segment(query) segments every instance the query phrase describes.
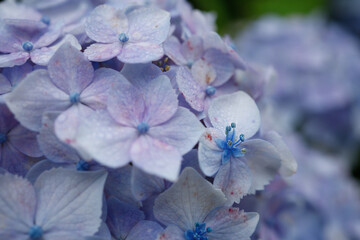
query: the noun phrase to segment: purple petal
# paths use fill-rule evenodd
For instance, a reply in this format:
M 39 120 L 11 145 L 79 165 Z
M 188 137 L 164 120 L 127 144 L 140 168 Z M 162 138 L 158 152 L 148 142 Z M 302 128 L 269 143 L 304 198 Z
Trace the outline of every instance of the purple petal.
M 125 64 L 121 70 L 121 74 L 127 79 L 129 80 L 131 84 L 132 84 L 141 90 L 143 90 L 145 86 L 148 83 L 152 80 L 157 78 L 158 76 L 163 75 L 163 73 L 160 69 L 160 68 L 151 63 L 148 63 L 144 64 Z
M 161 178 L 146 173 L 138 168 L 134 167 L 133 166 L 131 177 L 131 186 L 132 192 L 134 196 L 137 200 L 142 201 L 148 198 L 152 195 L 156 193 L 160 193 L 165 190 L 165 181 Z
M 29 53 L 20 51 L 21 52 L 17 52 L 6 54 L 0 54 L 0 66 L 1 68 L 10 67 L 21 65 L 22 65 L 28 60 L 30 56 Z
M 140 221 L 145 219 L 144 213 L 134 206 L 130 204 L 122 202 L 115 198 L 111 197 L 107 202 L 108 208 L 108 213 L 107 222 L 109 229 L 113 236 L 117 239 L 128 239 L 127 237 L 134 226 Z
M 207 128 L 205 132 L 200 139 L 198 151 L 199 163 L 201 169 L 204 174 L 208 176 L 213 176 L 219 169 L 221 165 L 221 160 L 223 152 L 217 145 L 215 141 L 215 139 L 224 139 L 225 135 L 218 130 L 214 128 Z
M 146 86 L 146 90 L 144 94 L 145 106 L 145 113 L 143 119 L 143 121 L 147 123 L 151 126 L 155 126 L 165 122 L 171 118 L 175 114 L 177 110 L 178 102 L 177 95 L 170 82 L 169 78 L 163 75 L 150 81 Z
M 26 78 L 9 94 L 5 98 L 7 105 L 21 123 L 24 126 L 34 131 L 38 131 L 41 126 L 42 114 L 46 111 L 62 111 L 66 109 L 70 106 L 69 96 L 55 86 L 51 81 L 47 71 L 40 69 L 28 74 Z
M 46 159 L 44 160 L 42 160 L 33 165 L 26 174 L 25 178 L 31 182 L 33 184 L 35 184 L 37 178 L 44 172 L 53 168 L 65 167 L 63 168 L 65 168 L 69 166 L 68 164 L 64 163 L 55 163 Z
M 0 236 L 2 238 L 8 235 L 16 234 L 18 235 L 22 235 L 23 238 L 17 238 L 20 239 L 27 239 L 27 233 L 31 226 L 32 226 L 36 208 L 36 201 L 35 192 L 33 186 L 24 178 L 6 173 L 4 174 L 0 174 L 0 217 L 1 221 Z
M 129 42 L 124 45 L 122 51 L 117 57 L 119 60 L 125 63 L 145 63 L 156 60 L 160 59 L 164 54 L 163 46 L 156 43 L 147 42 L 131 43 Z
M 8 172 L 22 176 L 24 176 L 26 173 L 28 169 L 30 164 L 28 163 L 29 157 L 28 157 L 24 154 L 20 152 L 13 146 L 8 142 L 7 142 L 0 147 L 0 167 L 1 167 L 7 170 Z
M 187 109 L 179 107 L 177 111 L 173 117 L 165 123 L 163 124 L 149 129 L 149 135 L 162 141 L 172 146 L 178 150 L 180 154 L 184 154 L 190 151 L 196 144 L 204 131 L 204 128 L 193 113 L 192 113 Z
M 105 44 L 101 43 L 96 43 L 91 45 L 85 49 L 84 54 L 87 58 L 91 61 L 101 62 L 109 60 L 117 56 L 121 53 L 123 48 L 121 44 L 119 42 L 116 42 L 112 43 Z
M 129 38 L 129 43 L 151 43 L 155 46 L 164 42 L 168 36 L 169 31 L 170 27 L 170 14 L 166 11 L 157 8 L 147 7 L 142 7 L 144 8 L 139 8 L 132 11 L 127 15 L 129 24 L 129 28 L 128 32 Z
M 0 74 L 0 95 L 10 92 L 12 90 L 12 86 L 9 80 L 2 74 Z
M 147 221 L 143 220 L 138 223 L 130 232 L 127 238 L 125 239 L 130 240 L 156 240 L 158 236 L 163 230 L 163 228 L 157 223 L 153 221 Z
M 173 181 L 177 179 L 180 169 L 182 157 L 178 150 L 172 146 L 164 142 L 146 135 L 138 137 L 131 147 L 131 158 L 134 165 L 135 166 L 150 174 L 153 174 L 160 177 Z
M 33 66 L 29 63 L 28 63 L 23 64 L 23 65 L 10 68 L 4 68 L 2 72 L 5 77 L 6 77 L 13 87 L 17 86 L 27 75 L 33 71 Z
M 188 69 L 187 67 L 180 67 L 177 72 L 176 75 L 176 81 L 178 85 L 179 91 L 183 94 L 186 101 L 193 109 L 200 112 L 204 110 L 204 106 L 205 92 L 203 88 L 201 87 L 197 81 L 195 81 L 191 73 Z
M 114 168 L 124 166 L 130 162 L 130 155 L 129 150 L 133 142 L 136 138 L 137 132 L 134 128 L 122 127 L 110 117 L 106 111 L 100 111 L 90 115 L 87 119 L 83 120 L 79 128 L 76 141 L 77 143 L 77 150 L 87 153 L 97 161 L 103 165 Z
M 75 235 L 88 236 L 95 234 L 100 226 L 101 222 L 102 197 L 104 184 L 107 176 L 107 172 L 101 171 L 81 172 L 58 168 L 47 171 L 40 175 L 36 181 L 35 188 L 38 199 L 37 211 L 35 220 L 38 225 L 42 226 L 46 239 L 47 232 L 55 233 L 60 232 L 70 232 Z
M 43 115 L 42 122 L 42 126 L 39 134 L 37 137 L 40 148 L 46 157 L 50 160 L 57 163 L 77 163 L 80 159 L 76 151 L 65 143 L 61 142 L 59 138 L 55 134 L 54 129 L 55 131 L 55 121 L 59 114 L 58 112 L 48 112 Z
M 258 108 L 255 102 L 249 95 L 241 91 L 239 91 L 234 93 L 217 97 L 211 103 L 208 112 L 209 117 L 211 122 L 214 127 L 218 129 L 222 132 L 225 132 L 225 128 L 232 123 L 236 123 L 236 130 L 237 134 L 244 134 L 246 139 L 251 138 L 258 130 L 260 126 L 260 113 Z
M 219 50 L 215 49 L 210 49 L 205 52 L 204 57 L 205 61 L 211 65 L 214 69 L 216 73 L 216 78 L 214 82 L 211 84 L 214 86 L 219 86 L 223 84 L 230 79 L 230 78 L 234 73 L 235 69 L 232 63 L 229 55 L 224 53 Z
M 193 36 L 191 37 L 182 43 L 181 50 L 181 52 L 184 57 L 187 60 L 187 64 L 188 63 L 194 62 L 199 59 L 203 56 L 203 50 L 204 52 L 203 45 L 203 40 L 198 36 Z
M 167 56 L 178 65 L 183 65 L 187 64 L 187 59 L 182 55 L 181 48 L 182 45 L 181 44 L 177 38 L 173 36 L 170 36 L 164 43 L 164 51 Z
M 203 35 L 204 42 L 204 48 L 205 50 L 212 49 L 217 49 L 225 53 L 227 52 L 227 47 L 225 43 L 219 35 L 215 32 L 209 32 Z
M 189 229 L 193 229 L 196 222 L 203 222 L 210 211 L 225 204 L 226 199 L 221 191 L 213 187 L 211 183 L 202 178 L 196 171 L 191 168 L 186 168 L 181 174 L 177 182 L 173 184 L 170 188 L 160 195 L 155 201 L 154 210 L 155 217 L 162 223 L 166 225 L 170 225 L 172 224 L 180 227 L 184 232 Z
M 12 113 L 5 104 L 0 104 L 0 131 L 1 133 L 5 133 L 9 132 L 12 128 L 16 127 L 19 123 L 16 121 Z
M 213 211 L 207 216 L 206 221 L 207 226 L 211 227 L 212 230 L 213 231 L 207 234 L 210 239 L 225 239 L 229 240 L 250 239 L 250 237 L 254 232 L 256 227 L 259 220 L 259 215 L 256 213 L 246 213 L 241 211 L 237 208 L 229 208 L 223 207 Z
M 244 156 L 253 176 L 252 183 L 249 193 L 255 193 L 256 190 L 263 190 L 265 185 L 267 185 L 275 176 L 278 172 L 281 165 L 281 156 L 273 145 L 263 140 L 257 139 L 245 141 L 242 145 L 246 150 L 245 156 Z
M 96 70 L 94 74 L 94 79 L 92 83 L 86 88 L 84 90 L 80 95 L 82 103 L 94 109 L 102 109 L 106 108 L 107 103 L 107 99 L 110 89 L 112 89 L 119 78 L 122 78 L 122 75 L 118 72 L 112 69 L 108 68 L 101 68 Z
M 49 62 L 48 67 L 49 74 L 51 78 L 53 83 L 59 88 L 68 94 L 76 93 L 80 93 L 93 81 L 94 71 L 92 65 L 79 50 L 74 47 L 69 43 L 65 43 L 59 48 Z
M 8 133 L 8 141 L 19 151 L 30 157 L 40 157 L 43 155 L 38 145 L 36 137 L 38 133 L 29 130 L 20 125 L 19 125 L 14 128 Z
M 222 190 L 231 205 L 233 202 L 239 203 L 241 198 L 248 193 L 251 186 L 253 177 L 252 178 L 251 172 L 248 167 L 244 162 L 239 159 L 231 159 L 230 161 L 220 167 L 215 177 L 214 182 L 214 186 Z
M 33 44 L 34 44 L 34 48 L 38 48 L 45 47 L 51 44 L 57 40 L 60 36 L 62 34 L 62 30 L 63 26 L 62 23 L 58 23 L 54 25 L 50 25 L 49 29 L 42 35 L 35 41 L 35 39 L 32 40 Z
M 108 5 L 100 5 L 94 9 L 86 20 L 85 26 L 85 30 L 88 36 L 96 42 L 105 43 L 119 42 L 118 34 L 122 33 L 126 33 L 128 29 L 128 21 L 126 17 L 123 13 Z
M 18 52 L 22 50 L 22 39 L 18 39 L 16 34 L 17 30 L 6 25 L 4 22 L 0 21 L 0 52 L 7 53 L 13 53 Z

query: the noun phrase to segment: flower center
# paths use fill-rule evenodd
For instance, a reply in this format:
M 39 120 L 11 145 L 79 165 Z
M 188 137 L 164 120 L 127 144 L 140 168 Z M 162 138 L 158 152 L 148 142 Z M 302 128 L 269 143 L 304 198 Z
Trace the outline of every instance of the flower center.
M 7 141 L 7 136 L 5 134 L 1 133 L 0 134 L 0 144 L 1 144 Z
M 206 90 L 205 91 L 207 96 L 211 96 L 215 94 L 216 92 L 216 88 L 212 86 L 207 86 Z
M 72 93 L 70 95 L 70 102 L 74 104 L 80 102 L 80 94 L 76 92 Z
M 76 169 L 79 171 L 87 171 L 91 168 L 90 167 L 89 163 L 83 160 L 80 160 L 76 165 Z
M 33 48 L 33 43 L 29 41 L 27 41 L 23 43 L 22 46 L 22 47 L 25 51 L 30 52 Z
M 223 150 L 222 159 L 222 164 L 223 164 L 227 163 L 230 159 L 231 156 L 236 157 L 243 157 L 246 152 L 246 148 L 240 148 L 241 143 L 245 141 L 245 139 L 244 134 L 240 134 L 237 140 L 235 131 L 236 125 L 235 123 L 231 123 L 231 125 L 226 127 L 225 132 L 226 136 L 225 140 L 219 139 L 215 139 L 215 141 L 218 147 Z
M 195 229 L 193 230 L 187 230 L 185 233 L 185 239 L 188 240 L 208 240 L 208 237 L 205 235 L 213 230 L 209 227 L 206 228 L 206 223 L 196 223 L 195 225 Z
M 143 122 L 142 122 L 137 125 L 137 129 L 140 134 L 144 134 L 148 132 L 149 128 L 149 125 L 147 123 Z
M 47 25 L 51 24 L 50 23 L 50 18 L 46 16 L 42 16 L 41 21 L 42 22 Z
M 39 226 L 33 225 L 35 226 L 32 226 L 29 230 L 28 234 L 31 240 L 37 240 L 42 238 L 43 234 L 43 229 Z
M 157 61 L 153 61 L 154 64 L 158 66 L 161 70 L 162 72 L 166 72 L 170 70 L 170 65 L 168 65 L 168 61 L 169 59 L 170 58 L 166 57 L 162 60 Z
M 129 39 L 129 37 L 124 33 L 120 33 L 118 37 L 119 41 L 123 43 L 126 43 Z

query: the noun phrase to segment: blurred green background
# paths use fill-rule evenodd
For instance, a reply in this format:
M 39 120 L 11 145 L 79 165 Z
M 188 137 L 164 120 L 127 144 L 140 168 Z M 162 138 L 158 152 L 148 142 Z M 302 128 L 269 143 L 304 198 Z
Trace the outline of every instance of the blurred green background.
M 285 16 L 295 14 L 305 14 L 319 10 L 325 10 L 328 4 L 326 0 L 189 0 L 194 7 L 201 10 L 216 12 L 217 16 L 217 21 L 218 31 L 221 35 L 226 33 L 231 34 L 234 26 L 240 27 L 246 23 L 246 21 L 252 20 L 267 14 L 277 14 Z

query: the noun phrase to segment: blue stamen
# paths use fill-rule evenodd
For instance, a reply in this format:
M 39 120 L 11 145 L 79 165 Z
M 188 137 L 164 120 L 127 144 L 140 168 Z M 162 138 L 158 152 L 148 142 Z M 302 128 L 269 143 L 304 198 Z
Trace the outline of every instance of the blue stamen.
M 194 63 L 194 61 L 190 60 L 187 62 L 187 65 L 190 69 Z
M 222 164 L 226 163 L 230 160 L 231 156 L 236 157 L 242 157 L 244 156 L 246 152 L 246 148 L 240 148 L 241 143 L 245 142 L 245 138 L 244 134 L 240 134 L 238 139 L 236 139 L 236 135 L 235 131 L 236 125 L 235 123 L 231 123 L 230 126 L 226 126 L 225 131 L 226 136 L 225 139 L 215 139 L 215 142 L 218 147 L 223 150 L 222 159 Z
M 120 33 L 118 37 L 119 41 L 121 41 L 122 43 L 126 43 L 129 39 L 129 38 L 125 33 L 121 33 L 121 35 Z
M 206 228 L 206 223 L 196 223 L 195 225 L 195 229 L 193 230 L 187 230 L 185 233 L 185 239 L 188 240 L 208 240 L 208 237 L 205 235 L 213 230 L 210 227 Z
M 70 95 L 70 102 L 74 104 L 80 102 L 80 94 L 76 92 L 72 93 Z
M 31 240 L 37 240 L 42 238 L 43 234 L 43 229 L 39 226 L 34 225 L 34 226 L 31 227 L 28 233 L 29 236 Z
M 147 123 L 143 122 L 139 123 L 137 126 L 137 130 L 138 130 L 140 134 L 144 134 L 148 132 L 149 128 L 149 125 Z
M 50 23 L 50 18 L 46 16 L 42 16 L 41 21 L 42 22 L 47 25 L 51 24 Z
M 22 47 L 25 51 L 30 52 L 33 48 L 33 43 L 29 41 L 27 41 L 23 43 L 22 46 Z
M 87 171 L 91 168 L 90 167 L 89 163 L 83 160 L 80 160 L 76 165 L 76 169 L 79 171 Z
M 212 86 L 208 86 L 205 91 L 207 96 L 211 96 L 215 94 L 216 92 L 216 88 Z
M 7 141 L 7 136 L 5 134 L 1 133 L 0 134 L 0 144 L 1 144 Z

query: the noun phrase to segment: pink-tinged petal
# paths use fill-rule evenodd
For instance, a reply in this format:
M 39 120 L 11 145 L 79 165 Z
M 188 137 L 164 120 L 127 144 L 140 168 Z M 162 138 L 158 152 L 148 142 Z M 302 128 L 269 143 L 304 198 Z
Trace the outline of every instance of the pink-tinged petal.
M 30 56 L 29 53 L 21 51 L 20 52 L 16 52 L 7 54 L 0 54 L 0 68 L 11 67 L 15 66 L 22 65 L 28 60 Z
M 155 45 L 161 44 L 165 41 L 168 36 L 170 28 L 170 14 L 166 11 L 157 8 L 149 7 L 141 7 L 143 8 L 138 8 L 130 12 L 127 16 L 129 24 L 128 34 L 129 36 L 129 43 L 137 43 L 144 42 L 151 43 Z
M 137 200 L 141 201 L 145 200 L 155 193 L 160 193 L 165 190 L 165 181 L 161 178 L 148 174 L 136 167 L 133 167 L 131 177 L 131 186 L 132 192 L 134 196 Z
M 38 65 L 46 66 L 49 62 L 52 57 L 55 53 L 60 47 L 61 46 L 66 43 L 69 43 L 74 47 L 80 51 L 81 50 L 81 46 L 78 41 L 73 35 L 69 34 L 67 34 L 67 35 L 53 45 L 49 47 L 45 47 L 38 49 L 33 50 L 30 54 L 31 58 L 31 61 Z
M 50 27 L 44 34 L 34 41 L 33 40 L 34 48 L 38 48 L 45 47 L 51 44 L 57 40 L 60 36 L 62 34 L 63 24 L 61 23 L 55 23 L 57 24 L 50 25 Z
M 283 139 L 278 133 L 274 131 L 270 131 L 270 132 L 265 133 L 263 139 L 271 143 L 277 150 L 280 155 L 281 159 L 281 166 L 279 170 L 279 172 L 282 176 L 287 177 L 288 177 L 296 173 L 298 165 L 297 164 L 296 160 L 291 152 L 289 148 L 286 144 Z
M 206 226 L 211 227 L 212 231 L 206 235 L 211 239 L 225 239 L 229 240 L 250 239 L 250 237 L 254 232 L 258 223 L 259 219 L 259 214 L 254 212 L 246 213 L 242 210 L 240 212 L 238 208 L 231 208 L 223 207 L 213 211 L 207 216 L 206 221 Z
M 155 218 L 165 225 L 174 225 L 179 226 L 184 233 L 186 230 L 193 229 L 196 222 L 203 222 L 211 210 L 225 205 L 226 199 L 223 193 L 219 189 L 215 189 L 212 184 L 203 178 L 193 168 L 185 168 L 181 174 L 177 182 L 173 184 L 170 188 L 158 196 L 155 202 L 154 209 Z
M 225 43 L 221 37 L 215 32 L 209 32 L 203 35 L 204 43 L 204 50 L 207 50 L 213 48 L 213 49 L 217 49 L 225 53 L 227 52 L 227 48 Z
M 70 105 L 69 96 L 59 89 L 52 83 L 47 71 L 42 69 L 39 69 L 27 75 L 27 77 L 9 94 L 5 98 L 8 107 L 14 114 L 16 118 L 20 121 L 22 125 L 31 130 L 35 131 L 39 131 L 43 113 L 47 111 L 65 111 Z
M 208 115 L 212 125 L 216 128 L 220 130 L 221 132 L 225 132 L 225 128 L 232 123 L 236 123 L 236 134 L 244 134 L 246 140 L 247 139 L 251 138 L 258 130 L 260 126 L 260 113 L 258 108 L 254 100 L 246 93 L 242 91 L 239 91 L 234 93 L 217 97 L 211 103 L 208 111 Z
M 30 182 L 23 178 L 18 176 L 6 173 L 0 175 L 0 235 L 1 239 L 6 239 L 2 236 L 10 235 L 16 233 L 20 234 L 28 232 L 30 227 L 33 225 L 33 221 L 35 213 L 36 205 L 36 200 L 35 191 L 33 187 Z
M 160 234 L 156 240 L 184 240 L 184 231 L 179 228 L 175 225 L 170 225 Z
M 108 101 L 108 111 L 115 121 L 122 125 L 136 127 L 143 119 L 143 114 L 145 111 L 145 103 L 143 95 L 141 91 L 129 83 L 123 76 L 119 77 L 114 89 L 109 92 Z
M 199 163 L 201 169 L 204 174 L 208 176 L 213 176 L 219 169 L 221 165 L 221 161 L 223 150 L 218 147 L 216 143 L 216 139 L 224 139 L 225 135 L 218 130 L 214 128 L 206 128 L 206 129 L 199 141 L 198 153 Z
M 204 89 L 209 85 L 212 85 L 215 80 L 217 77 L 215 69 L 208 63 L 205 61 L 201 59 L 195 62 L 192 67 L 191 70 L 192 75 L 195 81 Z
M 230 78 L 234 73 L 235 69 L 233 64 L 232 63 L 229 55 L 220 51 L 221 50 L 214 49 L 210 49 L 205 52 L 203 59 L 204 58 L 206 62 L 212 66 L 216 73 L 216 78 L 214 82 L 211 84 L 214 86 L 219 86 L 223 84 L 230 79 Z
M 133 128 L 123 127 L 118 124 L 106 111 L 99 111 L 94 113 L 82 122 L 79 128 L 76 141 L 77 143 L 76 149 L 89 155 L 101 164 L 110 167 L 115 168 L 124 166 L 130 162 L 130 152 L 129 150 L 133 142 L 137 136 L 137 130 Z
M 121 74 L 127 79 L 129 80 L 129 82 L 141 90 L 147 90 L 143 88 L 150 82 L 150 81 L 157 78 L 158 76 L 163 75 L 163 73 L 160 68 L 155 65 L 155 64 L 150 63 L 147 63 L 143 64 L 125 64 L 121 70 Z
M 43 228 L 46 237 L 46 232 L 50 232 L 54 234 L 57 232 L 70 232 L 75 235 L 86 236 L 90 236 L 96 233 L 100 227 L 101 221 L 103 189 L 107 174 L 105 171 L 95 171 L 83 172 L 58 168 L 43 172 L 37 179 L 35 185 L 35 189 L 38 201 L 35 223 Z
M 165 54 L 166 55 L 173 61 L 178 65 L 183 65 L 187 64 L 187 59 L 182 55 L 181 50 L 182 45 L 181 44 L 177 38 L 173 36 L 171 36 L 165 41 L 163 45 Z
M 241 198 L 248 193 L 251 186 L 253 177 L 252 178 L 251 172 L 247 165 L 239 159 L 231 159 L 230 161 L 220 166 L 219 170 L 216 175 L 214 181 L 214 186 L 222 190 L 229 202 L 231 206 L 233 202 L 239 203 Z
M 115 198 L 111 197 L 107 200 L 108 214 L 106 222 L 113 236 L 117 239 L 128 239 L 127 235 L 128 236 L 132 228 L 140 221 L 145 219 L 144 213 L 136 206 L 126 203 L 122 202 Z
M 201 87 L 197 81 L 195 81 L 191 73 L 187 67 L 180 67 L 177 72 L 176 75 L 176 80 L 179 90 L 183 95 L 187 103 L 195 110 L 200 112 L 204 110 L 204 106 L 205 92 L 203 88 Z
M 164 54 L 163 46 L 155 43 L 144 42 L 140 42 L 138 43 L 126 43 L 123 47 L 122 51 L 117 57 L 119 60 L 125 63 L 145 63 L 156 60 L 160 59 Z
M 76 147 L 77 143 L 76 141 L 78 128 L 81 123 L 83 119 L 85 119 L 94 112 L 87 106 L 83 104 L 79 103 L 73 105 L 65 111 L 60 114 L 56 119 L 54 125 L 54 129 L 57 137 L 62 141 L 70 145 L 71 146 Z
M 119 55 L 122 51 L 122 46 L 119 42 L 116 42 L 112 43 L 106 43 L 108 44 L 100 43 L 96 43 L 91 45 L 85 49 L 84 54 L 87 58 L 91 61 L 101 62 L 109 60 Z
M 163 229 L 160 224 L 156 222 L 143 220 L 144 221 L 141 221 L 137 224 L 135 226 L 130 232 L 127 238 L 125 239 L 130 240 L 156 240 L 157 236 L 163 231 Z
M 201 37 L 195 35 L 191 37 L 183 42 L 181 48 L 181 52 L 184 57 L 187 61 L 187 63 L 193 63 L 197 60 L 201 58 L 203 55 L 203 41 Z
M 94 109 L 102 109 L 106 108 L 108 95 L 109 94 L 109 90 L 113 88 L 118 79 L 123 77 L 119 72 L 109 68 L 101 68 L 96 70 L 94 74 L 94 79 L 92 83 L 88 87 L 84 89 L 80 96 L 82 103 Z
M 18 150 L 28 156 L 33 157 L 39 157 L 43 155 L 42 152 L 39 147 L 36 137 L 38 133 L 29 130 L 20 125 L 19 125 L 14 128 L 8 133 L 8 139 L 11 144 Z
M 147 123 L 151 126 L 156 126 L 167 121 L 175 114 L 177 110 L 178 102 L 177 95 L 175 91 L 172 87 L 170 80 L 167 76 L 163 75 L 158 77 L 143 85 L 146 90 L 144 91 L 145 111 L 143 121 Z
M 146 172 L 166 179 L 172 181 L 176 181 L 179 173 L 182 159 L 181 155 L 177 149 L 163 141 L 153 138 L 147 135 L 143 135 L 138 137 L 131 147 L 130 151 L 133 164 L 137 167 Z
M 204 131 L 204 127 L 198 120 L 195 115 L 188 110 L 182 107 L 179 107 L 174 116 L 163 124 L 149 129 L 149 135 L 162 141 L 174 147 L 183 155 L 191 150 L 196 144 Z
M 92 65 L 85 57 L 82 52 L 74 47 L 69 43 L 65 43 L 59 48 L 49 62 L 48 67 L 49 74 L 51 78 L 53 83 L 59 88 L 68 94 L 76 93 L 80 93 L 93 81 L 94 71 Z
M 12 86 L 9 80 L 2 74 L 0 74 L 0 95 L 10 92 L 12 90 Z
M 258 139 L 249 140 L 241 144 L 247 150 L 244 157 L 251 171 L 252 177 L 252 182 L 250 190 L 249 188 L 249 193 L 255 193 L 256 190 L 263 190 L 265 185 L 266 185 L 275 177 L 279 170 L 281 165 L 281 156 L 273 145 L 266 141 Z
M 128 29 L 128 21 L 125 15 L 111 6 L 107 5 L 100 5 L 93 10 L 87 18 L 85 24 L 85 30 L 88 36 L 96 42 L 105 43 L 119 42 L 118 35 L 121 33 L 126 33 Z

